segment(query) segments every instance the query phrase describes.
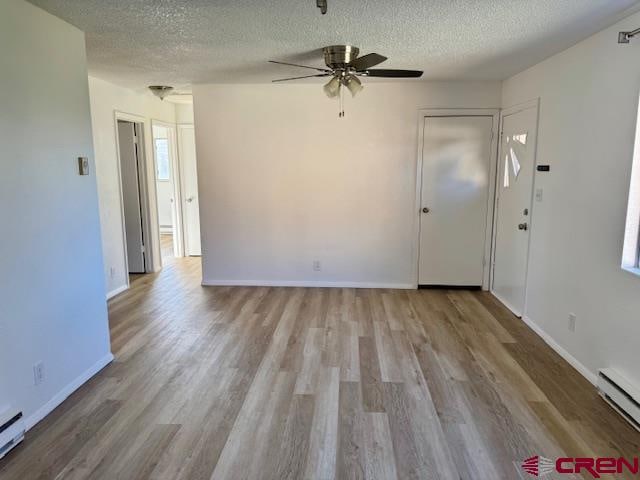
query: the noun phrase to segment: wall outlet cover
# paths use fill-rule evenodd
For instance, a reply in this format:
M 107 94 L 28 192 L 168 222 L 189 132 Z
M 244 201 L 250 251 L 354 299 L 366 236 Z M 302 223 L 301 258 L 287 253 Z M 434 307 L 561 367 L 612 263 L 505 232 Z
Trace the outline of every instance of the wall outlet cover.
M 34 384 L 37 385 L 41 384 L 44 380 L 45 375 L 44 368 L 44 364 L 42 362 L 36 363 L 33 368 L 34 376 Z

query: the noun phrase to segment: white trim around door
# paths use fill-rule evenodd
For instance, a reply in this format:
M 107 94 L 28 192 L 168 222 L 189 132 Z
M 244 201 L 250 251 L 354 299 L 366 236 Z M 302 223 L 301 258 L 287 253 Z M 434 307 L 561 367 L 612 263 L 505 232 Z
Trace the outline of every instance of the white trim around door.
M 490 182 L 487 206 L 485 237 L 484 269 L 482 286 L 483 290 L 488 290 L 490 283 L 490 269 L 492 253 L 492 238 L 497 168 L 498 136 L 500 115 L 500 110 L 496 108 L 459 108 L 453 109 L 437 108 L 418 109 L 418 139 L 416 169 L 416 177 L 415 200 L 413 216 L 414 220 L 414 230 L 412 252 L 413 275 L 416 289 L 419 283 L 419 270 L 420 218 L 421 212 L 424 136 L 424 128 L 426 119 L 432 117 L 461 117 L 480 116 L 492 118 L 491 160 L 490 167 Z
M 159 234 L 159 228 L 153 228 L 153 219 L 157 220 L 157 197 L 155 179 L 155 175 L 151 176 L 149 172 L 149 163 L 153 164 L 153 158 L 150 163 L 147 150 L 148 135 L 152 135 L 150 122 L 145 117 L 116 110 L 114 110 L 114 133 L 116 141 L 116 147 L 118 183 L 120 202 L 120 208 L 123 249 L 124 255 L 123 262 L 127 288 L 130 284 L 128 274 L 127 248 L 122 181 L 120 162 L 120 148 L 118 132 L 118 121 L 125 121 L 140 125 L 142 138 L 139 143 L 142 166 L 139 172 L 141 191 L 141 210 L 145 235 L 145 268 L 147 274 L 161 269 L 161 264 L 154 252 L 159 251 L 160 241 Z M 156 215 L 151 214 L 154 210 Z

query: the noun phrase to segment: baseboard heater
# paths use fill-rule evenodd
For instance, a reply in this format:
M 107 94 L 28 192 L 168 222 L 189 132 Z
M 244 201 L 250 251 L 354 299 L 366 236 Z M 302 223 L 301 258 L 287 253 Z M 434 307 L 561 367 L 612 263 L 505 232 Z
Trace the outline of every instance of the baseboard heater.
M 22 412 L 9 409 L 0 414 L 0 459 L 2 459 L 6 454 L 23 440 L 26 430 L 26 426 L 24 421 Z
M 597 386 L 602 397 L 635 428 L 640 432 L 640 390 L 618 372 L 609 368 L 599 370 Z
M 12 410 L 8 410 L 0 414 L 0 458 L 4 457 L 9 451 L 23 440 L 26 429 L 22 416 L 22 412 Z

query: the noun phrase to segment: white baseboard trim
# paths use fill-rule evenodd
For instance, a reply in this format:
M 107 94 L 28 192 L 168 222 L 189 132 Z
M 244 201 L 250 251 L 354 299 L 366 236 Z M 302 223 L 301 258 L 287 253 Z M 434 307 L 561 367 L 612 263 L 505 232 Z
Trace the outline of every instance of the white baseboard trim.
M 595 386 L 597 386 L 597 375 L 591 371 L 564 348 L 560 345 L 538 325 L 534 321 L 524 315 L 521 320 L 528 326 L 539 336 L 557 353 L 575 369 L 591 383 Z
M 129 289 L 129 286 L 125 284 L 111 291 L 106 294 L 106 299 L 108 300 L 125 291 Z
M 416 289 L 418 285 L 399 283 L 400 284 L 389 283 L 352 282 L 316 281 L 281 281 L 259 280 L 219 280 L 203 279 L 202 286 L 258 286 L 281 287 L 302 287 L 335 288 L 358 288 L 381 289 Z
M 44 405 L 31 415 L 25 419 L 26 429 L 28 430 L 32 428 L 56 408 L 74 392 L 106 366 L 113 361 L 114 357 L 111 352 L 97 362 L 63 389 Z

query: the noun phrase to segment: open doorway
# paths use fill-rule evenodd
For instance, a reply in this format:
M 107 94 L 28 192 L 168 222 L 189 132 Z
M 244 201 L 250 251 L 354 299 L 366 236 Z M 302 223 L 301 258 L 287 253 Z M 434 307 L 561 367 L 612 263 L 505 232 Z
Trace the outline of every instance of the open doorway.
M 181 203 L 180 178 L 177 160 L 176 130 L 174 125 L 153 120 L 152 125 L 153 149 L 155 164 L 155 174 L 158 214 L 158 226 L 160 234 L 161 252 L 163 263 L 170 258 L 182 256 L 182 235 L 180 203 Z
M 118 111 L 114 111 L 114 119 L 119 187 L 121 203 L 122 235 L 124 253 L 123 270 L 131 274 L 141 274 L 154 272 L 160 270 L 160 242 L 156 216 L 156 191 L 152 161 L 146 154 L 152 150 L 151 128 L 144 117 Z M 126 278 L 129 286 L 130 278 Z
M 152 127 L 158 214 L 158 231 L 160 232 L 161 256 L 164 261 L 176 257 L 201 256 L 197 167 L 194 128 L 193 124 L 183 124 L 175 125 L 153 120 Z

